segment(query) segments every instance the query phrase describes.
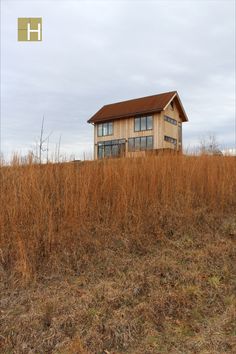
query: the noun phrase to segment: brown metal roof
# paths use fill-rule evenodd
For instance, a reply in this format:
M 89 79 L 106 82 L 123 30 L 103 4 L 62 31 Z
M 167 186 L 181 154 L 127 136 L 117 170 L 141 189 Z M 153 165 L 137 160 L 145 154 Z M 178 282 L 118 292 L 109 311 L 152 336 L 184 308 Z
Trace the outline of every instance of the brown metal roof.
M 151 113 L 158 112 L 162 111 L 171 100 L 173 97 L 177 96 L 181 109 L 183 109 L 182 105 L 178 96 L 177 91 L 171 91 L 173 92 L 168 92 L 150 96 L 124 101 L 103 106 L 99 111 L 88 120 L 88 123 L 95 123 L 102 122 L 110 120 L 131 117 L 140 114 L 146 114 Z M 183 120 L 187 121 L 187 117 L 183 110 L 183 116 L 186 116 Z

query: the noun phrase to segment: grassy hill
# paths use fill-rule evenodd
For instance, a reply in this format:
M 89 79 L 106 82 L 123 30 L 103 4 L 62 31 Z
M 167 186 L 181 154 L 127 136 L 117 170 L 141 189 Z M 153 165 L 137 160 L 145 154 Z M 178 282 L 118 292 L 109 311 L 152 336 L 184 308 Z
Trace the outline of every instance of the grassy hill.
M 161 354 L 168 353 L 236 353 L 236 320 L 235 316 L 236 294 L 235 272 L 236 206 L 236 159 L 232 157 L 210 156 L 195 157 L 170 155 L 131 159 L 122 159 L 92 162 L 37 165 L 30 163 L 22 165 L 16 158 L 11 166 L 2 166 L 0 170 L 1 184 L 0 209 L 0 353 L 107 353 Z

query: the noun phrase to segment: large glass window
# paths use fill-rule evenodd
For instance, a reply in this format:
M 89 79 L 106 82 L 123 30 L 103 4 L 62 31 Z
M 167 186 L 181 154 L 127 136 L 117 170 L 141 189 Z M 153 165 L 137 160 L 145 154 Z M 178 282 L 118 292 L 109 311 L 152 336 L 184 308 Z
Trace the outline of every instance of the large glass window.
M 140 118 L 141 120 L 141 131 L 147 130 L 146 117 L 142 117 Z
M 111 151 L 112 155 L 113 156 L 118 156 L 119 154 L 119 149 L 118 145 L 112 145 L 112 153 Z
M 136 131 L 140 131 L 141 130 L 140 126 L 141 122 L 140 118 L 135 118 L 135 125 L 134 130 Z
M 146 148 L 146 139 L 147 141 L 146 137 L 141 137 L 141 142 L 140 146 L 141 150 L 145 150 Z
M 153 128 L 153 117 L 151 116 L 147 116 L 146 120 L 147 118 L 147 124 L 146 122 L 147 126 L 147 130 L 152 130 Z
M 111 155 L 111 145 L 107 145 L 109 146 L 105 145 L 104 152 L 104 157 L 110 157 Z
M 153 149 L 153 136 L 148 136 L 147 139 L 147 149 Z
M 135 149 L 134 138 L 130 138 L 128 141 L 128 150 L 130 151 L 134 151 Z
M 98 154 L 97 154 L 99 159 L 106 157 L 110 157 L 123 156 L 125 152 L 125 146 L 126 140 L 124 139 L 118 139 L 114 140 L 99 142 L 98 145 Z
M 140 117 L 136 117 L 134 120 L 134 131 L 139 131 L 152 130 L 153 128 L 153 116 L 144 116 Z
M 103 135 L 103 125 L 101 124 L 99 124 L 97 129 L 97 133 L 99 133 L 96 135 L 101 136 Z
M 113 133 L 113 122 L 108 122 L 104 123 L 98 124 L 98 127 L 97 134 L 99 137 L 102 136 L 112 135 Z
M 139 151 L 140 149 L 140 144 L 141 146 L 140 141 L 140 137 L 138 137 L 134 139 L 135 143 L 135 151 Z
M 103 156 L 103 152 L 104 148 L 102 145 L 98 145 L 98 157 L 100 160 Z
M 104 123 L 106 124 L 103 124 L 103 134 L 102 135 L 104 136 L 108 135 L 108 123 Z
M 141 151 L 146 150 L 153 149 L 153 136 L 143 136 L 145 137 L 141 137 L 129 138 L 128 143 L 128 150 L 131 151 Z
M 108 125 L 108 135 L 112 135 L 113 133 L 113 122 L 109 122 Z

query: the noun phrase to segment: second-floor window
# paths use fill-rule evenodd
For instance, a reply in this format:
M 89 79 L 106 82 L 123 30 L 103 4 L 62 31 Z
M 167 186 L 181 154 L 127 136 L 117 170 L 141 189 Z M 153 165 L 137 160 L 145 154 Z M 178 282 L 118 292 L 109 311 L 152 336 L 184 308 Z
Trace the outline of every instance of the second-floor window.
M 177 125 L 177 120 L 174 119 L 170 117 L 165 115 L 164 118 L 164 120 L 174 125 Z
M 137 117 L 134 119 L 134 130 L 135 132 L 148 130 L 152 130 L 153 128 L 153 116 L 149 115 L 151 116 L 147 116 Z
M 104 123 L 98 124 L 97 135 L 99 137 L 103 136 L 112 135 L 113 133 L 113 122 L 108 122 Z

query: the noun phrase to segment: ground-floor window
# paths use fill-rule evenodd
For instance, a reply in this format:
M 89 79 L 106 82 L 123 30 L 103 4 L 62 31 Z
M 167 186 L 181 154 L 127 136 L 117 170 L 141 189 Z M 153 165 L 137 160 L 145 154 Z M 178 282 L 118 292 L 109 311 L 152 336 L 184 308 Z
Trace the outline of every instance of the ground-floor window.
M 153 136 L 144 136 L 142 137 L 129 138 L 128 141 L 128 150 L 131 151 L 138 151 L 149 150 L 153 149 Z
M 175 145 L 177 145 L 177 139 L 170 137 L 165 135 L 164 138 L 164 140 L 171 143 Z
M 178 136 L 179 146 L 181 149 L 182 145 L 182 124 L 180 123 L 178 123 Z
M 117 140 L 112 140 L 108 141 L 98 142 L 98 147 L 97 145 L 98 153 L 98 158 L 100 159 L 106 157 L 114 157 L 123 156 L 125 153 L 125 144 L 126 140 L 124 139 L 115 139 Z

